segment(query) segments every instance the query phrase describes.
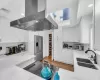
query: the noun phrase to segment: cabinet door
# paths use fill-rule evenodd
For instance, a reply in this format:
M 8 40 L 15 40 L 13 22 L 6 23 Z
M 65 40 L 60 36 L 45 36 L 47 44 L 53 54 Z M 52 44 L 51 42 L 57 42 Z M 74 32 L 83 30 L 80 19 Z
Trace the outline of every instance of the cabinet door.
M 80 42 L 83 43 L 89 44 L 90 42 L 90 32 L 92 21 L 93 13 L 86 15 L 82 17 L 80 24 L 80 30 L 81 34 L 80 32 L 81 36 L 80 35 L 81 39 Z
M 61 61 L 67 64 L 72 64 L 73 65 L 74 64 L 73 55 L 73 50 L 69 49 L 64 49 L 62 50 Z
M 80 36 L 79 25 L 76 25 L 76 26 L 68 28 L 63 28 L 62 35 L 64 43 L 65 42 L 79 42 L 80 40 Z
M 95 15 L 94 20 L 94 49 L 96 50 L 100 50 L 100 0 L 95 0 L 95 7 L 94 11 Z

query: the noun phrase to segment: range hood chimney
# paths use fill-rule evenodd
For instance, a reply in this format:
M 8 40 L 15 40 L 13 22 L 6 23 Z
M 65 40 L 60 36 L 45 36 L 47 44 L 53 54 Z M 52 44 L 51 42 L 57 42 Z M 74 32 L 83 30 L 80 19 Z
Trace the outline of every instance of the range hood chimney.
M 11 22 L 10 21 L 10 26 L 13 27 L 26 30 L 30 31 L 28 30 L 35 31 L 41 31 L 45 30 L 58 29 L 58 26 L 56 22 L 54 23 L 53 23 L 46 18 L 44 17 L 46 17 L 45 12 L 45 7 L 46 9 L 45 5 L 45 3 L 46 5 L 45 0 L 25 0 L 25 17 L 21 18 L 17 20 L 15 20 Z

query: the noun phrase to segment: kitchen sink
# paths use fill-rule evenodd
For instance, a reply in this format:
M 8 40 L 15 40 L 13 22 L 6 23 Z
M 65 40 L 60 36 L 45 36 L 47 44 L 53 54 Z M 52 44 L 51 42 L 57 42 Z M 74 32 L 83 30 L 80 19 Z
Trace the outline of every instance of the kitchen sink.
M 97 69 L 93 63 L 88 59 L 80 58 L 76 58 L 77 60 L 77 64 L 80 66 L 89 68 L 94 69 L 96 69 L 97 71 Z
M 96 69 L 97 71 L 97 69 L 93 64 L 89 64 L 80 62 L 77 62 L 79 66 L 81 66 L 89 68 Z
M 88 63 L 92 64 L 92 63 L 89 59 L 77 58 L 77 61 L 80 62 Z

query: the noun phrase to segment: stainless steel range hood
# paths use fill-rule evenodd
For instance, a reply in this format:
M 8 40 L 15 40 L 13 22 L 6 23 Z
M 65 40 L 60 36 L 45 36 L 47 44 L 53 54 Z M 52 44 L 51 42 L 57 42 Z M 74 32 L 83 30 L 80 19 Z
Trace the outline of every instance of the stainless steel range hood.
M 46 4 L 44 3 L 45 4 L 42 3 L 41 5 L 39 1 L 42 1 L 40 0 L 25 0 L 25 17 L 17 20 L 15 20 L 11 22 L 10 21 L 10 26 L 13 27 L 26 30 L 37 31 L 49 30 L 54 29 L 58 29 L 58 26 L 55 21 L 55 23 L 52 23 L 52 21 L 50 22 L 51 21 L 44 17 L 46 16 L 45 13 L 45 6 L 44 5 Z M 42 6 L 44 6 L 44 9 L 42 7 L 43 10 L 39 12 L 39 4 Z

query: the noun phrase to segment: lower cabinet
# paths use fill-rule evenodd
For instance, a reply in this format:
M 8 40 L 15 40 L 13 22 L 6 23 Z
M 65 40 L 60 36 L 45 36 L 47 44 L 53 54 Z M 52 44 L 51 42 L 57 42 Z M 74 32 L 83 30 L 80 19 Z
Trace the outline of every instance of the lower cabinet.
M 60 54 L 55 54 L 54 56 L 54 60 L 57 61 L 68 64 L 74 65 L 74 59 L 73 54 L 73 50 L 67 49 L 63 49 L 61 54 L 59 53 Z
M 73 65 L 74 64 L 73 51 L 74 50 L 68 49 L 63 49 L 62 52 L 62 60 L 61 58 L 62 62 L 63 62 L 67 64 L 72 64 Z

